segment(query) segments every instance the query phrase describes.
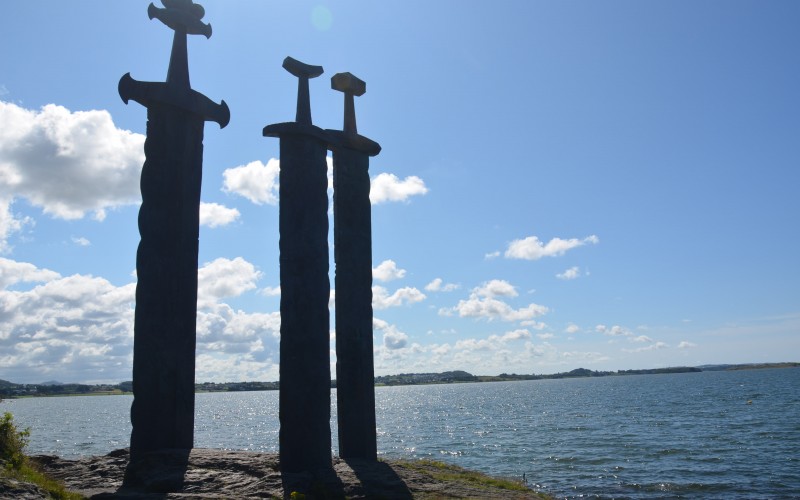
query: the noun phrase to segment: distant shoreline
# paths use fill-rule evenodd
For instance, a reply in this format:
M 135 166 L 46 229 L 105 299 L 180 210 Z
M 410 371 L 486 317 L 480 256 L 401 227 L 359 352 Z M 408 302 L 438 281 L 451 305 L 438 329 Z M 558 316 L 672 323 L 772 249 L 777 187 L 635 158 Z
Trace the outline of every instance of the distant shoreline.
M 533 374 L 509 374 L 505 373 L 495 376 L 477 376 L 464 371 L 449 371 L 437 373 L 410 373 L 375 377 L 375 387 L 389 386 L 495 382 L 530 380 L 543 380 L 573 378 L 586 378 L 618 376 L 707 372 L 712 371 L 730 371 L 800 367 L 800 362 L 780 362 L 774 363 L 725 364 L 692 367 L 677 367 L 633 370 L 597 371 L 580 368 L 566 372 L 539 375 Z M 55 382 L 40 384 L 21 384 L 0 380 L 0 400 L 28 397 L 46 397 L 119 395 L 132 394 L 132 381 L 116 384 L 63 384 Z M 196 393 L 220 392 L 247 392 L 279 389 L 279 382 L 233 382 L 221 383 L 206 382 L 196 384 Z M 336 387 L 335 379 L 332 383 L 332 388 Z

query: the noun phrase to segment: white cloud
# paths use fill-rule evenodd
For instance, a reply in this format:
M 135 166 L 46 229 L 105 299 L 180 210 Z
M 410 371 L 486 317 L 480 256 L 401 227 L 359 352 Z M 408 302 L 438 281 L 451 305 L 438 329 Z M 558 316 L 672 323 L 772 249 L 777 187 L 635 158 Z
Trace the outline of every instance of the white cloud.
M 535 330 L 540 331 L 547 328 L 547 323 L 541 322 L 534 320 L 525 320 L 520 322 L 521 326 L 529 327 Z
M 55 280 L 61 277 L 58 273 L 50 270 L 37 268 L 34 264 L 20 262 L 0 257 L 0 290 L 3 290 L 17 283 L 24 283 L 43 282 Z
M 96 219 L 103 220 L 105 209 L 140 202 L 139 177 L 144 159 L 143 146 L 145 136 L 116 128 L 109 113 L 104 110 L 80 111 L 72 112 L 61 106 L 50 104 L 38 111 L 25 109 L 14 104 L 0 101 L 0 121 L 3 125 L 0 131 L 0 200 L 4 206 L 0 207 L 0 238 L 18 229 L 19 219 L 9 218 L 9 206 L 15 197 L 24 198 L 50 215 L 64 219 L 76 219 L 84 217 L 87 212 L 94 211 Z
M 197 328 L 198 352 L 224 352 L 230 354 L 238 354 L 247 353 L 251 355 L 262 350 L 265 340 L 272 343 L 276 348 L 280 335 L 280 312 L 264 313 L 247 313 L 235 310 L 225 303 L 218 303 L 198 310 Z
M 428 190 L 422 179 L 416 176 L 410 176 L 401 181 L 396 175 L 388 173 L 381 173 L 371 181 L 370 199 L 372 204 L 378 204 L 391 201 L 407 201 L 411 196 L 427 194 Z
M 530 236 L 520 240 L 515 240 L 510 243 L 504 254 L 506 258 L 522 259 L 527 260 L 537 260 L 543 257 L 559 256 L 571 249 L 588 244 L 597 244 L 599 240 L 598 236 L 592 235 L 582 239 L 573 238 L 566 240 L 559 238 L 554 238 L 545 244 L 539 240 L 537 236 Z
M 494 259 L 500 256 L 502 252 L 498 251 L 493 251 L 495 252 L 492 252 L 485 254 L 485 259 L 490 260 Z
M 522 329 L 483 337 L 463 338 L 453 343 L 441 343 L 421 344 L 407 340 L 403 347 L 391 350 L 384 344 L 375 345 L 375 370 L 378 375 L 387 374 L 432 371 L 431 366 L 436 367 L 436 371 L 453 370 L 466 370 L 477 375 L 496 375 L 502 373 L 532 373 L 548 367 L 550 372 L 564 371 L 578 362 L 582 365 L 598 363 L 609 360 L 609 356 L 596 352 L 575 350 L 564 352 L 547 342 L 535 343 L 530 340 L 530 332 Z
M 103 278 L 79 275 L 64 277 L 53 271 L 38 268 L 32 264 L 0 258 L 0 364 L 3 368 L 3 378 L 16 382 L 30 383 L 53 379 L 69 382 L 117 382 L 131 379 L 135 282 L 116 287 Z M 197 317 L 197 381 L 277 380 L 280 322 L 280 313 L 249 313 L 235 310 L 217 299 L 235 296 L 253 288 L 260 274 L 252 265 L 240 258 L 218 259 L 203 266 L 198 273 L 201 297 Z M 11 289 L 16 285 L 42 283 L 23 291 Z
M 256 288 L 256 282 L 262 277 L 262 273 L 256 269 L 254 265 L 240 257 L 233 259 L 219 258 L 204 264 L 198 271 L 198 307 L 205 307 L 223 298 L 239 296 L 245 292 Z
M 449 316 L 456 313 L 461 317 L 491 320 L 498 319 L 505 321 L 514 321 L 523 322 L 524 326 L 531 326 L 536 328 L 540 325 L 532 319 L 548 313 L 548 307 L 533 303 L 519 309 L 515 309 L 507 303 L 495 298 L 499 296 L 510 297 L 519 296 L 514 286 L 504 280 L 491 280 L 472 290 L 468 299 L 462 300 L 453 308 L 444 308 L 439 310 L 439 314 L 443 316 Z
M 265 204 L 274 205 L 278 204 L 279 160 L 271 157 L 266 165 L 257 160 L 244 165 L 226 169 L 223 173 L 223 192 L 239 195 L 258 205 Z
M 526 339 L 530 339 L 531 335 L 529 331 L 525 329 L 518 329 L 506 333 L 500 338 L 504 341 L 509 341 Z
M 234 208 L 229 208 L 217 203 L 211 203 L 201 202 L 199 213 L 199 225 L 213 228 L 226 225 L 232 223 L 240 216 L 240 212 Z
M 580 272 L 579 267 L 573 266 L 562 273 L 556 274 L 556 278 L 564 280 L 572 280 L 577 278 L 580 276 Z
M 694 347 L 698 346 L 696 344 L 688 341 L 681 341 L 677 347 L 680 349 L 685 349 Z
M 92 244 L 91 243 L 87 238 L 83 237 L 73 237 L 75 236 L 71 237 L 71 241 L 75 244 L 79 246 L 89 246 Z
M 260 293 L 265 296 L 269 297 L 273 297 L 280 296 L 281 294 L 281 290 L 280 286 L 276 286 L 274 287 L 266 287 L 261 290 Z
M 580 327 L 572 323 L 569 323 L 565 329 L 565 333 L 572 334 L 577 332 L 580 331 Z
M 11 247 L 7 241 L 11 234 L 18 232 L 26 225 L 34 223 L 32 219 L 28 217 L 24 217 L 14 214 L 11 208 L 13 201 L 11 196 L 3 196 L 0 191 L 0 254 L 11 252 Z
M 628 329 L 618 325 L 615 325 L 611 327 L 606 327 L 608 326 L 600 324 L 595 327 L 595 331 L 602 334 L 610 336 L 625 336 L 629 337 L 634 334 Z
M 624 352 L 633 353 L 643 352 L 664 349 L 669 347 L 667 343 L 662 342 L 656 342 L 647 346 L 634 349 L 623 349 Z
M 438 292 L 450 292 L 459 289 L 460 285 L 451 283 L 445 284 L 441 278 L 436 278 L 433 280 L 424 287 L 425 291 Z
M 385 260 L 376 267 L 372 269 L 373 278 L 383 282 L 386 282 L 402 278 L 406 275 L 406 270 L 398 268 L 396 264 L 393 260 Z
M 474 288 L 472 293 L 475 295 L 485 297 L 496 297 L 500 296 L 513 297 L 519 296 L 514 286 L 504 280 L 499 280 L 495 279 L 485 283 L 479 287 Z
M 546 340 L 554 338 L 554 335 L 551 333 L 543 333 L 541 334 L 537 334 L 536 336 L 541 339 L 544 340 Z
M 130 369 L 132 357 L 134 284 L 117 287 L 102 278 L 78 275 L 63 277 L 52 271 L 37 268 L 30 264 L 10 261 L 3 259 L 1 263 L 3 287 L 0 292 L 0 364 L 3 368 L 3 377 L 12 381 L 27 382 L 39 382 L 57 377 L 61 380 L 86 382 L 130 379 Z M 8 286 L 14 282 L 45 282 L 26 291 L 8 290 Z
M 393 350 L 401 349 L 407 347 L 409 336 L 396 328 L 397 327 L 383 320 L 374 317 L 373 322 L 373 330 L 376 331 L 383 332 L 383 345 L 386 349 Z
M 373 309 L 383 309 L 405 305 L 409 305 L 415 303 L 420 302 L 426 298 L 426 295 L 421 292 L 417 289 L 413 287 L 404 287 L 397 290 L 390 296 L 388 292 L 384 287 L 376 286 L 372 286 L 373 298 Z
M 461 300 L 454 309 L 460 317 L 464 317 L 490 320 L 499 319 L 505 321 L 519 321 L 531 319 L 542 315 L 549 311 L 547 307 L 536 304 L 531 304 L 528 306 L 518 309 L 514 309 L 506 303 L 490 297 L 479 297 L 473 296 L 466 300 Z
M 653 339 L 645 335 L 640 335 L 640 336 L 628 338 L 631 342 L 646 343 L 650 343 L 654 342 Z

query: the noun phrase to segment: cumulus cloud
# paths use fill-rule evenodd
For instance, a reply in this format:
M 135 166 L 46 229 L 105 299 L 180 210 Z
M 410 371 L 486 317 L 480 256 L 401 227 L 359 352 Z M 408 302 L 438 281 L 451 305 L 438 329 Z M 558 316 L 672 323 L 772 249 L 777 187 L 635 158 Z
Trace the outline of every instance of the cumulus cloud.
M 499 338 L 504 341 L 509 341 L 527 339 L 531 339 L 531 333 L 526 329 L 518 329 L 506 333 Z
M 475 295 L 485 297 L 496 297 L 501 296 L 514 297 L 519 296 L 514 286 L 504 280 L 499 280 L 495 279 L 485 283 L 479 287 L 474 288 L 472 293 Z
M 232 223 L 240 216 L 240 212 L 234 208 L 229 208 L 217 203 L 212 203 L 200 202 L 199 220 L 200 226 L 206 226 L 212 228 L 226 225 Z
M 51 103 L 38 110 L 29 110 L 12 103 L 0 101 L 0 121 L 3 125 L 0 131 L 0 253 L 11 251 L 7 238 L 34 221 L 11 211 L 15 199 L 25 199 L 53 217 L 64 219 L 78 219 L 93 211 L 95 220 L 104 220 L 106 209 L 139 202 L 139 176 L 144 159 L 143 146 L 145 136 L 116 128 L 108 111 L 100 110 L 74 112 Z
M 546 323 L 534 320 L 525 320 L 520 322 L 520 325 L 531 328 L 535 330 L 540 331 L 548 327 Z
M 377 286 L 372 286 L 373 300 L 373 309 L 383 309 L 405 305 L 408 305 L 420 302 L 426 298 L 426 295 L 421 292 L 417 289 L 413 287 L 404 287 L 397 290 L 390 295 L 385 287 Z
M 461 317 L 492 320 L 497 319 L 504 321 L 521 321 L 531 319 L 543 315 L 548 311 L 547 307 L 536 304 L 531 304 L 525 307 L 518 309 L 514 309 L 508 304 L 494 298 L 473 296 L 466 300 L 462 300 L 452 309 Z
M 682 341 L 676 346 L 680 349 L 685 349 L 689 348 L 696 347 L 696 344 L 693 343 L 688 341 Z
M 433 280 L 424 287 L 425 291 L 436 292 L 450 292 L 459 289 L 460 285 L 451 283 L 445 284 L 441 278 L 436 278 Z
M 220 258 L 205 264 L 198 270 L 198 307 L 205 307 L 221 299 L 239 296 L 245 292 L 256 288 L 256 282 L 262 277 L 262 273 L 256 269 L 254 265 L 240 257 L 234 259 Z
M 198 310 L 197 330 L 198 338 L 198 351 L 223 352 L 230 354 L 235 353 L 247 353 L 251 355 L 264 350 L 264 340 L 272 341 L 276 347 L 280 334 L 280 312 L 264 313 L 247 313 L 231 308 L 228 304 L 220 303 Z
M 371 180 L 370 200 L 372 204 L 378 204 L 391 201 L 406 201 L 412 196 L 427 194 L 428 190 L 422 179 L 416 176 L 410 176 L 400 180 L 396 175 L 388 173 L 382 173 Z
M 532 320 L 547 313 L 548 307 L 533 303 L 519 309 L 515 309 L 507 303 L 496 298 L 499 297 L 514 297 L 519 296 L 514 286 L 504 280 L 491 280 L 473 289 L 468 299 L 462 300 L 453 308 L 443 308 L 439 310 L 439 314 L 445 316 L 456 314 L 461 317 L 491 320 L 497 319 L 510 322 L 515 321 L 524 322 L 525 326 L 537 326 L 536 322 Z
M 580 270 L 578 266 L 574 266 L 555 276 L 559 279 L 566 280 L 572 280 L 578 278 L 580 275 Z
M 275 158 L 270 158 L 266 164 L 257 160 L 244 165 L 226 169 L 223 173 L 223 191 L 227 193 L 241 196 L 258 205 L 265 204 L 278 205 L 280 162 Z M 371 180 L 370 199 L 372 204 L 397 201 L 407 201 L 411 196 L 423 195 L 429 192 L 423 180 L 416 176 L 410 176 L 400 180 L 395 174 L 383 173 Z M 327 170 L 328 190 L 333 190 L 332 157 L 326 156 Z
M 375 346 L 375 366 L 376 374 L 383 374 L 431 371 L 431 366 L 435 366 L 437 371 L 450 370 L 466 370 L 478 375 L 495 375 L 501 373 L 531 373 L 533 367 L 551 367 L 553 371 L 563 371 L 565 367 L 578 363 L 582 365 L 593 364 L 609 360 L 609 356 L 596 352 L 575 350 L 563 352 L 547 341 L 536 343 L 532 341 L 530 332 L 525 329 L 518 329 L 499 334 L 460 339 L 454 343 L 441 343 L 421 344 L 407 340 L 403 346 L 392 350 L 384 343 Z M 376 323 L 376 332 L 380 331 Z
M 398 268 L 396 264 L 393 260 L 385 260 L 376 267 L 372 269 L 373 278 L 380 281 L 385 282 L 403 278 L 406 274 L 406 270 Z
M 397 329 L 397 327 L 383 320 L 377 318 L 373 318 L 373 331 L 383 332 L 383 345 L 386 349 L 393 350 L 401 349 L 407 346 L 409 338 L 407 334 Z
M 226 169 L 223 173 L 223 191 L 241 196 L 258 205 L 265 204 L 274 205 L 278 204 L 279 176 L 279 159 L 272 158 L 265 164 L 257 160 L 244 165 Z
M 31 263 L 19 262 L 5 258 L 0 257 L 0 291 L 18 283 L 28 283 L 52 281 L 61 277 L 58 273 L 45 269 L 40 269 Z
M 615 325 L 610 327 L 600 324 L 595 326 L 595 331 L 602 334 L 610 336 L 625 336 L 629 337 L 634 334 L 628 329 L 618 325 Z
M 38 110 L 29 110 L 10 103 L 0 101 L 0 121 L 3 125 L 0 135 L 0 199 L 8 203 L 16 197 L 24 198 L 50 215 L 64 219 L 78 219 L 93 211 L 96 218 L 102 220 L 105 209 L 140 202 L 139 177 L 144 159 L 143 146 L 145 136 L 116 128 L 109 113 L 104 110 L 81 111 L 73 112 L 61 106 L 50 104 Z
M 280 286 L 277 286 L 273 287 L 266 287 L 264 288 L 259 292 L 263 295 L 267 297 L 276 297 L 281 295 L 281 290 Z M 332 292 L 333 294 L 333 289 Z
M 12 212 L 11 207 L 14 199 L 9 195 L 2 195 L 2 187 L 0 187 L 0 254 L 4 254 L 11 251 L 11 247 L 8 243 L 8 238 L 14 233 L 21 231 L 24 226 L 34 223 L 31 218 L 18 215 Z
M 557 237 L 552 239 L 545 244 L 535 236 L 530 236 L 520 240 L 515 240 L 510 243 L 504 254 L 506 258 L 529 260 L 537 260 L 543 257 L 548 257 L 561 256 L 569 250 L 588 244 L 597 244 L 599 240 L 598 236 L 592 235 L 582 239 L 573 238 L 565 240 Z
M 0 364 L 3 368 L 3 378 L 17 382 L 33 383 L 53 379 L 69 382 L 117 382 L 131 378 L 133 330 L 136 283 L 116 286 L 102 278 L 80 275 L 63 277 L 55 271 L 39 268 L 32 264 L 0 257 Z M 234 309 L 220 300 L 253 289 L 260 274 L 252 265 L 240 258 L 216 260 L 203 266 L 198 273 L 200 301 L 197 317 L 197 379 L 205 381 L 258 380 L 277 380 L 280 313 L 249 313 Z
M 4 260 L 0 264 L 3 271 L 3 287 L 0 292 L 0 359 L 5 378 L 13 381 L 36 382 L 57 377 L 62 380 L 86 382 L 129 379 L 132 356 L 134 283 L 118 287 L 101 278 L 78 275 L 63 277 L 52 271 L 37 268 L 30 264 Z M 20 282 L 44 282 L 28 290 L 19 291 L 9 289 L 10 284 Z
M 581 330 L 579 326 L 572 323 L 569 323 L 565 329 L 565 333 L 572 334 L 577 332 Z

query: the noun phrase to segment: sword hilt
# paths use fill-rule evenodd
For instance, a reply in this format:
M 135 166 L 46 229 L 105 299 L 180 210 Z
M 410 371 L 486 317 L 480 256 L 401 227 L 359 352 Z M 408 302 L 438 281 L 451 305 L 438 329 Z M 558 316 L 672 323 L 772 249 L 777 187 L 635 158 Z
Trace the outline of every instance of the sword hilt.
M 366 91 L 366 83 L 348 72 L 335 74 L 331 79 L 331 85 L 332 89 L 343 92 L 345 96 L 343 130 L 345 134 L 353 135 L 357 134 L 357 129 L 354 105 L 354 96 L 362 96 Z
M 299 123 L 311 125 L 312 123 L 310 106 L 309 83 L 309 79 L 320 76 L 324 71 L 322 66 L 315 66 L 306 64 L 290 57 L 286 57 L 283 62 L 282 66 L 290 73 L 298 78 L 298 94 L 297 101 L 296 122 Z

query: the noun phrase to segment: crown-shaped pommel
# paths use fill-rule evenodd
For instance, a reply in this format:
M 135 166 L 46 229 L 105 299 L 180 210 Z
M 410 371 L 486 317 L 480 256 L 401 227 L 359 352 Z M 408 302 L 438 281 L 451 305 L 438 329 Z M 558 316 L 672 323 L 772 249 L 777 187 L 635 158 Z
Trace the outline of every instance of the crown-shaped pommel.
M 207 38 L 210 38 L 212 31 L 211 25 L 201 21 L 205 14 L 205 10 L 201 5 L 193 3 L 193 0 L 161 0 L 165 8 L 158 8 L 152 2 L 148 8 L 148 15 L 150 19 L 157 19 L 170 28 L 176 31 L 181 31 L 187 34 L 198 34 L 203 35 Z

